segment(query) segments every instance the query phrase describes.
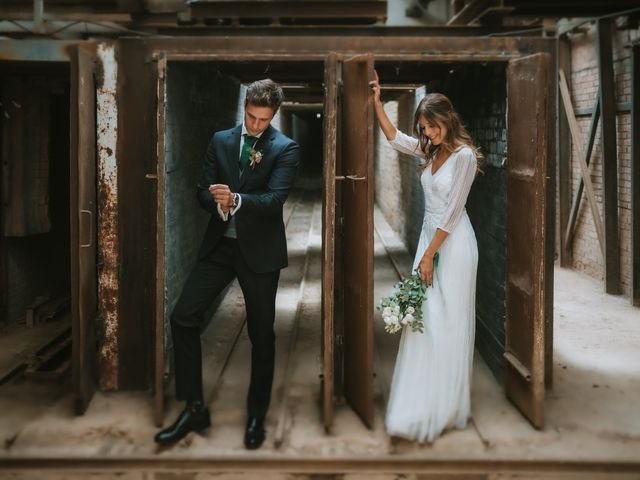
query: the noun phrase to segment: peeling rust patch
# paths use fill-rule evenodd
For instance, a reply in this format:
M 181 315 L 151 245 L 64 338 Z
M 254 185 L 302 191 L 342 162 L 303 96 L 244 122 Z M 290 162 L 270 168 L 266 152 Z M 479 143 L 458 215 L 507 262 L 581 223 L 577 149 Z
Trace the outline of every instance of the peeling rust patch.
M 119 291 L 118 220 L 117 164 L 115 156 L 117 135 L 117 113 L 116 92 L 117 68 L 112 45 L 100 44 L 98 48 L 96 107 L 97 130 L 98 214 L 98 236 L 99 274 L 98 301 L 100 316 L 102 320 L 102 340 L 100 351 L 100 385 L 102 390 L 113 390 L 118 388 L 118 365 L 119 361 L 118 342 L 119 329 L 118 320 L 118 303 Z

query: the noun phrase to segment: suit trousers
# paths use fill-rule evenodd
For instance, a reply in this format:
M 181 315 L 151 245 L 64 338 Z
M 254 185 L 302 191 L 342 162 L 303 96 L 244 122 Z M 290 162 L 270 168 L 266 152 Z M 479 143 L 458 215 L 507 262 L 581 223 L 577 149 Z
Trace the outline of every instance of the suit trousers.
M 233 279 L 237 277 L 245 299 L 247 331 L 252 345 L 251 364 L 251 377 L 247 400 L 247 411 L 249 416 L 264 418 L 269 405 L 274 372 L 275 350 L 274 322 L 275 318 L 275 302 L 280 270 L 264 273 L 257 273 L 251 270 L 242 256 L 237 240 L 223 237 L 208 256 L 198 261 L 188 277 L 181 294 L 171 316 L 171 325 L 174 351 L 176 382 L 176 396 L 178 400 L 195 401 L 203 401 L 202 382 L 202 357 L 200 336 L 205 312 L 216 298 Z

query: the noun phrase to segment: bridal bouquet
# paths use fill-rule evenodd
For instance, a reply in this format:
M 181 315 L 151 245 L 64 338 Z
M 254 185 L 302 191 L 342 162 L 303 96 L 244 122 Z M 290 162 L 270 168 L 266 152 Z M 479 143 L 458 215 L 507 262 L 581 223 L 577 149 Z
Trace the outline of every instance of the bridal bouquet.
M 379 306 L 385 326 L 385 331 L 389 333 L 395 333 L 401 330 L 403 326 L 408 325 L 415 331 L 424 332 L 424 326 L 422 318 L 422 305 L 426 297 L 426 286 L 422 281 L 417 271 L 409 276 L 404 278 L 395 285 L 391 295 L 381 299 Z

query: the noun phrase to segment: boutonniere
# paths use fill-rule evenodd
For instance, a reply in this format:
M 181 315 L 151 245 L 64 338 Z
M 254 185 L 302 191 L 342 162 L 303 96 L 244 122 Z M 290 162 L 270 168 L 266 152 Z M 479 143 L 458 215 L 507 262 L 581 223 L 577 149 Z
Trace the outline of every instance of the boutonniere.
M 255 150 L 252 146 L 249 150 L 250 160 L 250 167 L 253 169 L 260 163 L 263 157 L 263 153 L 259 150 Z

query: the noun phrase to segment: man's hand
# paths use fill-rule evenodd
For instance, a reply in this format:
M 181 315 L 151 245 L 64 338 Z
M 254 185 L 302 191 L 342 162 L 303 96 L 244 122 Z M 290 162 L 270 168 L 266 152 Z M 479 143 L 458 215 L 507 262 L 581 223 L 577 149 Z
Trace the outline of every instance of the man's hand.
M 209 190 L 215 202 L 220 205 L 224 213 L 228 213 L 233 206 L 234 193 L 230 191 L 229 185 L 219 184 L 209 185 Z

